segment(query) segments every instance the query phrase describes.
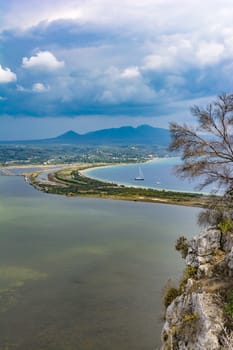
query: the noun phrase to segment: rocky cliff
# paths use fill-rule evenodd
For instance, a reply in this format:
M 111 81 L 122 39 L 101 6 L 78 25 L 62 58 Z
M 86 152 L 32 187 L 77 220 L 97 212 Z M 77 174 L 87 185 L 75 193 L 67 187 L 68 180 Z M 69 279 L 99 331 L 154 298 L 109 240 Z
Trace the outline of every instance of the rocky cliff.
M 208 350 L 233 349 L 233 255 L 233 234 L 229 232 L 222 232 L 218 229 L 214 228 L 208 228 L 188 242 L 184 237 L 181 237 L 176 247 L 182 254 L 186 261 L 186 268 L 184 272 L 184 276 L 178 288 L 169 288 L 165 296 L 165 304 L 166 308 L 165 317 L 165 323 L 162 332 L 162 350 Z

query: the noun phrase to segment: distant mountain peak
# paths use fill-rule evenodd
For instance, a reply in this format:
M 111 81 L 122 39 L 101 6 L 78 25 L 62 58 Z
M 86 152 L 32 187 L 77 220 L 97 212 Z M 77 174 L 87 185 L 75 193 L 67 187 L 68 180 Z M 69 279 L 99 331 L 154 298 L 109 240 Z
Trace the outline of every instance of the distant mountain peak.
M 153 127 L 147 124 L 143 124 L 139 126 L 136 127 L 139 128 L 148 128 L 153 129 Z
M 73 139 L 71 138 L 76 138 L 80 135 L 79 134 L 72 130 L 70 130 L 58 136 L 57 138 L 62 139 L 66 138 Z
M 90 132 L 83 134 L 79 134 L 72 130 L 69 130 L 62 134 L 54 138 L 49 139 L 21 141 L 16 142 L 20 144 L 65 144 L 88 145 L 138 145 L 155 144 L 163 146 L 167 146 L 170 142 L 170 135 L 168 129 L 156 128 L 149 125 L 142 125 L 137 127 L 128 126 L 124 126 L 117 128 L 103 129 Z M 17 143 L 12 141 L 11 143 Z
M 65 135 L 72 136 L 77 135 L 77 133 L 76 132 L 72 130 L 69 130 L 67 131 L 61 135 Z

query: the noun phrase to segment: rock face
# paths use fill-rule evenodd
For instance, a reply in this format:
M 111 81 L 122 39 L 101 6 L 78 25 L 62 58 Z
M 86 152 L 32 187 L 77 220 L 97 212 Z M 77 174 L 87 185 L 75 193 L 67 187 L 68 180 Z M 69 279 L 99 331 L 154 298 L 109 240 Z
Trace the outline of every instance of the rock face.
M 227 289 L 232 282 L 229 276 L 233 276 L 233 240 L 231 234 L 223 234 L 219 229 L 212 228 L 203 231 L 189 242 L 187 251 L 186 262 L 187 267 L 184 274 L 184 278 L 181 282 L 178 292 L 180 295 L 175 298 L 166 309 L 164 326 L 162 332 L 162 350 L 213 350 L 228 349 L 223 345 L 225 318 L 222 296 L 220 292 Z M 231 287 L 233 290 L 233 283 Z
M 212 277 L 214 273 L 213 269 L 216 267 L 214 263 L 216 258 L 216 253 L 221 251 L 221 239 L 222 235 L 220 231 L 216 229 L 209 229 L 201 232 L 201 234 L 195 237 L 190 241 L 189 246 L 188 253 L 186 259 L 186 265 L 198 268 L 197 269 L 197 277 Z
M 167 309 L 166 318 L 166 322 L 163 330 L 164 350 L 172 349 L 171 344 L 173 345 L 173 349 L 179 349 L 183 350 L 192 349 L 206 349 L 213 350 L 220 349 L 219 336 L 221 334 L 223 321 L 222 312 L 219 312 L 219 308 L 216 302 L 210 293 L 202 293 L 194 292 L 192 293 L 184 294 L 176 298 Z

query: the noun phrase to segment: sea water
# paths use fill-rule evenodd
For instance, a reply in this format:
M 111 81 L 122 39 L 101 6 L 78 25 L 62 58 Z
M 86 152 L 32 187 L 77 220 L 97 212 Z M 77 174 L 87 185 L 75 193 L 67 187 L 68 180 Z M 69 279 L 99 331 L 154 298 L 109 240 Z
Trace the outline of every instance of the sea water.
M 192 192 L 201 192 L 198 188 L 199 180 L 191 181 L 187 179 L 182 179 L 177 176 L 175 167 L 181 163 L 180 157 L 168 157 L 166 158 L 157 158 L 145 163 L 133 164 L 126 164 L 106 166 L 88 169 L 83 172 L 88 176 L 97 179 L 105 181 L 117 183 L 129 186 L 138 186 L 163 190 L 162 189 L 168 190 Z M 138 175 L 140 169 L 142 170 L 144 181 L 136 181 L 135 179 Z M 208 193 L 208 189 L 204 191 Z
M 163 313 L 162 298 L 164 287 L 171 278 L 175 283 L 182 273 L 183 265 L 181 258 L 174 248 L 174 244 L 178 236 L 183 235 L 189 237 L 198 232 L 196 221 L 198 209 L 170 205 L 82 198 L 68 198 L 64 196 L 50 195 L 37 191 L 20 177 L 10 176 L 0 176 L 0 349 L 25 350 L 149 350 L 159 347 Z

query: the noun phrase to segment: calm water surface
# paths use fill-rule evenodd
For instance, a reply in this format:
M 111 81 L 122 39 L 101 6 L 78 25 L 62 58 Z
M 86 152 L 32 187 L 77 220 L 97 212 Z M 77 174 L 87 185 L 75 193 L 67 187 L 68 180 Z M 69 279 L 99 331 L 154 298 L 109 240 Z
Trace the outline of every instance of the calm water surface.
M 183 267 L 181 259 L 174 248 L 174 242 L 179 235 L 191 236 L 198 231 L 196 224 L 197 209 L 184 207 L 133 202 L 75 198 L 44 194 L 35 190 L 24 182 L 21 177 L 1 177 L 0 178 L 0 350 L 153 350 L 160 344 L 161 318 L 162 314 L 161 297 L 163 287 L 169 278 L 177 279 Z
M 177 191 L 198 192 L 197 185 L 200 181 L 190 181 L 187 179 L 181 179 L 176 176 L 175 171 L 175 166 L 180 164 L 180 157 L 169 157 L 167 158 L 159 158 L 145 163 L 137 164 L 128 164 L 108 166 L 89 169 L 83 172 L 88 176 L 101 180 L 113 182 L 126 185 L 135 186 L 146 187 L 158 189 L 164 189 Z M 144 181 L 135 181 L 134 179 L 138 176 L 139 172 L 139 168 L 141 168 L 144 177 Z M 211 190 L 207 188 L 204 192 L 208 192 Z

